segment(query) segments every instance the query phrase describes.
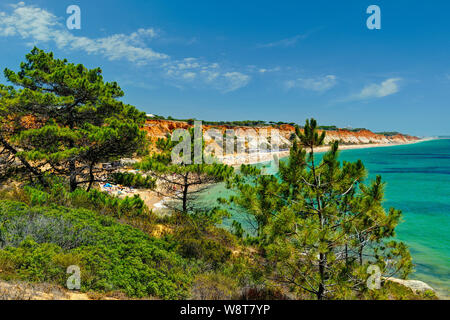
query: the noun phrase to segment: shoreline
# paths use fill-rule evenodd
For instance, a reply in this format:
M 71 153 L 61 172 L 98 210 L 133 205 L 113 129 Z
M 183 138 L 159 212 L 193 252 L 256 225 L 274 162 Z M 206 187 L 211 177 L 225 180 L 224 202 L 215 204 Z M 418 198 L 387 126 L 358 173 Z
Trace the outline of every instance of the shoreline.
M 222 159 L 221 163 L 230 165 L 234 167 L 238 167 L 243 164 L 251 165 L 256 164 L 263 164 L 272 161 L 275 154 L 281 159 L 289 156 L 289 150 L 283 150 L 285 151 L 249 154 L 242 154 L 231 156 L 226 156 L 228 159 Z M 146 204 L 151 210 L 160 210 L 165 208 L 164 202 L 168 200 L 167 198 L 157 194 L 157 192 L 145 190 L 136 190 L 136 193 L 139 194 Z M 366 148 L 387 147 L 414 144 L 431 140 L 435 140 L 437 138 L 426 138 L 418 140 L 409 141 L 402 143 L 365 144 L 345 145 L 340 146 L 340 150 L 362 149 Z M 322 146 L 315 149 L 317 153 L 322 153 L 328 151 L 330 147 L 328 146 Z
M 281 151 L 250 154 L 248 153 L 225 156 L 218 160 L 224 164 L 230 165 L 235 167 L 244 164 L 248 165 L 255 164 L 261 164 L 266 163 L 272 161 L 275 155 L 281 159 L 289 156 L 289 150 L 285 150 Z M 434 140 L 438 138 L 425 138 L 421 139 L 399 143 L 390 143 L 368 144 L 342 145 L 339 146 L 339 150 L 363 149 L 367 148 L 388 147 L 413 144 Z M 315 152 L 320 153 L 327 152 L 330 148 L 330 146 L 323 146 L 315 148 Z
M 266 163 L 272 160 L 274 155 L 277 155 L 281 158 L 289 156 L 289 150 L 284 150 L 286 151 L 249 154 L 241 154 L 232 156 L 228 156 L 228 160 L 244 160 L 239 163 L 230 165 L 236 167 L 242 164 L 257 164 Z M 407 280 L 403 280 L 395 278 L 386 279 L 400 284 L 415 291 L 428 290 L 432 290 L 440 300 L 448 300 L 449 296 L 442 292 L 442 288 L 431 286 L 422 278 L 418 277 L 414 277 Z M 383 147 L 389 147 L 413 144 L 439 139 L 440 138 L 426 138 L 398 143 L 363 144 L 347 145 L 341 145 L 339 150 L 346 150 L 359 149 Z M 146 202 L 150 209 L 158 211 L 165 208 L 164 204 L 167 199 L 159 196 L 155 193 L 151 191 L 151 195 L 149 194 Z M 316 152 L 321 153 L 328 151 L 331 148 L 328 146 L 323 146 L 315 149 Z

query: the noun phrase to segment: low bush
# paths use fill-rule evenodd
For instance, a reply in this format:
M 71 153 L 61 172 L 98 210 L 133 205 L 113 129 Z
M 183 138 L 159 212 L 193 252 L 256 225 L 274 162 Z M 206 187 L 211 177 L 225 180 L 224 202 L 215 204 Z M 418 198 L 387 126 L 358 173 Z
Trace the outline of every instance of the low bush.
M 238 296 L 239 287 L 236 279 L 231 278 L 217 273 L 209 273 L 207 274 L 201 274 L 196 277 L 193 284 L 191 294 L 192 294 L 191 298 L 195 300 L 227 300 L 236 299 Z
M 217 270 L 221 268 L 225 264 L 231 261 L 233 248 L 237 246 L 237 238 L 225 230 L 215 226 L 219 220 L 220 213 L 213 211 L 208 213 L 198 212 L 194 212 L 187 215 L 172 215 L 167 222 L 172 223 L 175 231 L 170 237 L 177 243 L 177 250 L 182 256 L 189 259 L 201 261 L 201 269 L 205 271 Z
M 198 239 L 187 237 L 179 237 L 178 240 L 179 250 L 180 254 L 191 259 L 202 260 L 206 268 L 211 269 L 216 269 L 222 264 L 228 261 L 231 256 L 231 252 L 230 250 L 214 240 L 201 238 L 202 239 Z
M 17 188 L 6 188 L 0 192 L 0 199 L 13 200 L 17 200 L 25 203 L 31 206 L 46 206 L 57 205 L 75 208 L 83 208 L 95 211 L 99 213 L 119 218 L 126 217 L 142 217 L 148 219 L 153 218 L 151 212 L 147 207 L 142 199 L 137 195 L 130 197 L 121 198 L 93 189 L 88 192 L 82 189 L 78 189 L 71 193 L 68 190 L 67 186 L 63 183 L 53 183 L 50 188 L 45 189 L 40 186 L 26 186 L 21 189 Z
M 66 270 L 67 266 L 74 264 L 81 268 L 82 290 L 91 290 L 103 292 L 121 291 L 132 297 L 153 296 L 166 299 L 187 298 L 194 271 L 192 266 L 176 252 L 176 245 L 172 241 L 151 238 L 140 230 L 118 223 L 112 218 L 84 209 L 74 209 L 55 206 L 45 207 L 30 207 L 23 203 L 3 200 L 0 203 L 0 242 L 2 246 L 0 253 L 0 267 L 3 271 L 0 276 L 9 279 L 42 282 L 48 282 L 64 285 L 67 278 Z
M 126 173 L 120 172 L 116 172 L 111 175 L 111 180 L 112 178 L 113 183 L 122 185 L 130 187 L 141 188 L 153 189 L 156 185 L 156 180 L 149 176 L 144 176 L 140 174 Z
M 111 196 L 97 190 L 90 190 L 89 192 L 79 189 L 70 194 L 69 192 L 70 205 L 77 208 L 87 208 L 105 214 L 120 218 L 124 216 L 133 217 L 137 217 L 150 216 L 150 213 L 143 200 L 137 195 L 130 197 L 120 198 Z

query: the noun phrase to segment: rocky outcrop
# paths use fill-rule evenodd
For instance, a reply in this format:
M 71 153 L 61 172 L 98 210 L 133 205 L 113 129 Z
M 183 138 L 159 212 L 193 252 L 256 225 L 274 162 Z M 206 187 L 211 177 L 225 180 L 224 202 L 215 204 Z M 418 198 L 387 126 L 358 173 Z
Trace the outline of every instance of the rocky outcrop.
M 171 133 L 176 129 L 188 129 L 192 126 L 185 122 L 180 121 L 158 120 L 147 120 L 144 125 L 144 129 L 148 132 L 151 137 L 162 138 Z
M 385 278 L 386 281 L 389 281 L 394 282 L 409 288 L 415 293 L 422 293 L 428 291 L 430 291 L 435 292 L 433 288 L 426 283 L 418 280 L 404 280 L 396 278 Z

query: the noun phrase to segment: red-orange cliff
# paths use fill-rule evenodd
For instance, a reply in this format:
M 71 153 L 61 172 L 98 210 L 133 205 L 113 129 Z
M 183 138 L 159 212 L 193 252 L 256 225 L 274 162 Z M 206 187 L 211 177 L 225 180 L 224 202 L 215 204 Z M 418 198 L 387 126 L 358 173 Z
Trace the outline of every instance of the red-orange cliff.
M 404 143 L 419 140 L 419 138 L 412 136 L 400 134 L 390 136 L 381 134 L 377 134 L 365 129 L 363 130 L 355 131 L 344 129 L 339 129 L 337 130 L 326 131 L 326 137 L 325 142 L 328 143 L 332 141 L 337 140 L 344 144 L 372 144 Z M 263 130 L 269 134 L 271 130 L 275 129 L 279 130 L 280 136 L 287 139 L 295 132 L 295 128 L 291 125 L 287 124 L 282 125 L 273 127 L 274 126 L 247 127 L 239 126 L 217 125 L 203 125 L 203 132 L 212 128 L 217 129 L 223 133 L 229 129 L 234 130 L 237 136 L 244 135 L 251 135 L 260 134 Z M 162 138 L 171 133 L 176 129 L 188 129 L 194 126 L 182 121 L 160 120 L 152 120 L 150 119 L 146 121 L 144 128 L 148 133 L 150 137 L 154 139 L 158 138 Z

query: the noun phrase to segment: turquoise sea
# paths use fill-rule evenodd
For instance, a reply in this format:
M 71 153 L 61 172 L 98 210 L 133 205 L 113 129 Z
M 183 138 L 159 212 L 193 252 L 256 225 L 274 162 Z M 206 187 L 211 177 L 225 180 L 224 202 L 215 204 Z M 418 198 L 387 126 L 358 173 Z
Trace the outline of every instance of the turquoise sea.
M 397 227 L 397 238 L 403 241 L 409 245 L 416 271 L 411 277 L 412 278 L 424 281 L 437 290 L 442 297 L 450 297 L 450 139 L 439 139 L 407 145 L 375 148 L 345 150 L 341 152 L 341 159 L 349 161 L 362 160 L 369 172 L 369 179 L 379 174 L 387 183 L 385 197 L 385 208 L 394 207 L 403 211 L 403 222 Z
M 403 222 L 397 227 L 397 238 L 405 242 L 410 248 L 415 266 L 415 272 L 409 278 L 424 281 L 436 289 L 440 297 L 449 299 L 450 295 L 450 139 L 439 139 L 406 145 L 348 150 L 341 151 L 341 160 L 351 161 L 362 160 L 369 172 L 369 180 L 379 174 L 387 184 L 385 196 L 385 208 L 394 207 L 403 211 Z M 213 202 L 218 197 L 225 197 L 231 193 L 222 185 L 218 185 L 205 194 L 202 201 Z M 246 225 L 247 218 L 243 213 L 235 211 L 232 217 Z

